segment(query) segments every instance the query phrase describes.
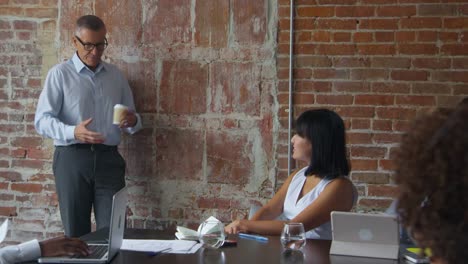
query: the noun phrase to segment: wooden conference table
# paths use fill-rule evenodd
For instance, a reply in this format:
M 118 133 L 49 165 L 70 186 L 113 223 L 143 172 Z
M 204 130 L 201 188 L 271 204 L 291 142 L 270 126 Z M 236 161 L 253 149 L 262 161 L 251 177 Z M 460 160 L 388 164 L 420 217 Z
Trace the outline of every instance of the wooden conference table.
M 231 236 L 238 241 L 236 246 L 223 247 L 216 250 L 202 248 L 193 254 L 160 254 L 156 256 L 150 256 L 142 252 L 120 251 L 111 262 L 112 264 L 135 263 L 141 264 L 148 263 L 166 263 L 170 264 L 185 263 L 239 263 L 243 264 L 256 263 L 300 263 L 333 264 L 364 264 L 368 263 L 377 264 L 387 264 L 400 263 L 395 260 L 391 260 L 340 256 L 329 256 L 331 241 L 323 240 L 307 240 L 305 248 L 301 251 L 283 251 L 279 236 L 269 236 L 269 242 L 263 242 Z M 166 239 L 170 240 L 175 239 L 174 232 L 163 231 L 144 229 L 126 229 L 124 238 L 129 239 Z M 95 232 L 82 237 L 85 240 L 91 241 L 105 238 L 106 234 L 103 232 Z

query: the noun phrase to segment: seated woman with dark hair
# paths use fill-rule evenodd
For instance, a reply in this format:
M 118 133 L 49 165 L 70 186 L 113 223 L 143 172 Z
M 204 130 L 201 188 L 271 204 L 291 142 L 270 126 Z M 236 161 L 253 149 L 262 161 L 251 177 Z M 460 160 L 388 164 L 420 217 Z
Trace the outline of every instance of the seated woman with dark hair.
M 402 222 L 420 247 L 430 249 L 432 253 L 431 263 L 466 263 L 468 257 L 468 202 L 468 104 L 459 104 L 455 110 L 440 109 L 419 118 L 413 123 L 408 132 L 403 138 L 399 152 L 396 159 L 397 170 L 395 179 L 400 188 L 398 210 Z
M 345 131 L 343 120 L 335 112 L 324 109 L 306 111 L 299 116 L 296 123 L 296 133 L 291 140 L 293 147 L 293 158 L 298 161 L 307 162 L 307 166 L 291 174 L 271 200 L 260 209 L 256 213 L 250 220 L 237 220 L 226 226 L 225 233 L 249 232 L 268 235 L 280 235 L 285 222 L 292 222 L 303 223 L 307 238 L 326 239 L 331 240 L 330 212 L 335 211 L 350 211 L 357 199 L 357 192 L 351 181 L 346 177 L 349 173 L 349 163 L 346 156 Z M 285 221 L 275 219 L 282 214 L 289 220 Z

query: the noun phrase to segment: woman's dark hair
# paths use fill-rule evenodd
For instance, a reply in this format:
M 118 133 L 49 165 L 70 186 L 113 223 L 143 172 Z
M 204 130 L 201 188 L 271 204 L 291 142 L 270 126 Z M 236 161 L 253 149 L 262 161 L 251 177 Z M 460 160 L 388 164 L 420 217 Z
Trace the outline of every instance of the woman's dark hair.
M 460 104 L 454 109 L 439 109 L 416 119 L 402 139 L 401 145 L 396 156 L 396 172 L 395 179 L 400 188 L 398 209 L 403 225 L 406 226 L 421 247 L 430 248 L 434 257 L 440 258 L 449 263 L 457 263 L 468 258 L 468 252 L 466 248 L 468 241 L 468 104 Z
M 302 113 L 298 118 L 295 125 L 296 132 L 300 137 L 308 139 L 312 145 L 312 153 L 310 163 L 304 175 L 316 175 L 322 178 L 326 177 L 331 178 L 335 178 L 339 176 L 348 175 L 350 170 L 350 166 L 346 156 L 346 144 L 344 123 L 340 116 L 331 110 L 325 109 L 319 109 L 315 110 L 310 110 Z

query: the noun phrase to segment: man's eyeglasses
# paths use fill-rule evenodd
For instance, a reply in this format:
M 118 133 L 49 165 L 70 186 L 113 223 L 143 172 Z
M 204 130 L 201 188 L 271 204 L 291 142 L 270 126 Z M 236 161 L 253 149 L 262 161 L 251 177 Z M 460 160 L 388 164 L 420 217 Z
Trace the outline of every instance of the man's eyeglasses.
M 104 37 L 104 42 L 100 43 L 92 44 L 94 43 L 85 43 L 77 36 L 74 37 L 83 45 L 83 46 L 86 51 L 91 51 L 95 48 L 99 51 L 103 51 L 108 45 L 107 39 L 105 38 Z

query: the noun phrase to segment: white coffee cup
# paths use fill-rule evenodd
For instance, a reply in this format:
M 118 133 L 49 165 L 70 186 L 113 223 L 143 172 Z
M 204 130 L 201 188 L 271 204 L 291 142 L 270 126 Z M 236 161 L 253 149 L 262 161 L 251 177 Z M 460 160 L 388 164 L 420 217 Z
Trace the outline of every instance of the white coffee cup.
M 125 118 L 126 112 L 128 111 L 128 107 L 124 105 L 120 104 L 116 104 L 114 107 L 113 118 L 113 124 L 115 125 L 119 125 L 122 119 Z

